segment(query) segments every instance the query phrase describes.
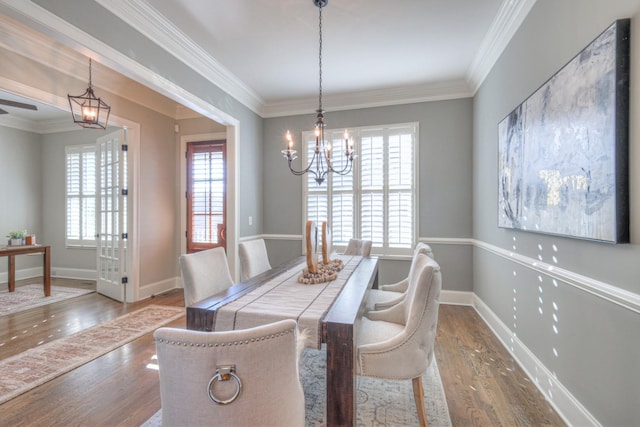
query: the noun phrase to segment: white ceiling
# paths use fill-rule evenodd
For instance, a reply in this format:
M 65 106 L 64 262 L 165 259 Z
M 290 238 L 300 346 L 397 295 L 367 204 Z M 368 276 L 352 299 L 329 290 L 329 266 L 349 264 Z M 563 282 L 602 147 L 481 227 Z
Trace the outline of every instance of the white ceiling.
M 0 104 L 0 109 L 6 110 L 8 114 L 4 114 L 0 115 L 0 118 L 6 118 L 10 117 L 19 118 L 26 120 L 47 121 L 58 119 L 63 116 L 68 115 L 70 118 L 70 113 L 53 106 L 27 98 L 23 97 L 4 91 L 0 90 L 0 99 L 28 104 L 36 106 L 37 110 L 26 109 Z
M 384 2 L 380 0 L 331 0 L 323 10 L 323 101 L 326 108 L 353 108 L 472 96 L 536 0 L 400 0 Z M 142 33 L 264 117 L 300 113 L 316 109 L 318 100 L 318 8 L 309 0 L 95 0 Z M 34 114 L 29 111 L 12 108 L 11 115 L 16 118 Z M 59 110 L 39 105 L 41 112 L 51 114 Z M 20 100 L 5 93 L 0 93 L 0 98 Z M 109 76 L 99 75 L 99 82 L 110 81 Z M 115 85 L 106 89 L 119 94 Z M 109 71 L 104 65 L 96 71 Z M 233 82 L 227 88 L 224 82 Z
M 331 0 L 323 10 L 323 100 L 326 107 L 345 109 L 472 96 L 533 5 L 536 0 Z M 216 84 L 264 117 L 299 113 L 315 109 L 318 90 L 318 9 L 311 0 L 95 0 L 205 77 L 218 77 Z
M 327 94 L 367 91 L 374 89 L 424 85 L 465 79 L 474 59 L 500 8 L 503 0 L 330 0 L 323 11 L 323 91 Z M 258 94 L 266 104 L 313 96 L 318 92 L 318 9 L 311 0 L 212 0 L 145 0 L 187 36 Z

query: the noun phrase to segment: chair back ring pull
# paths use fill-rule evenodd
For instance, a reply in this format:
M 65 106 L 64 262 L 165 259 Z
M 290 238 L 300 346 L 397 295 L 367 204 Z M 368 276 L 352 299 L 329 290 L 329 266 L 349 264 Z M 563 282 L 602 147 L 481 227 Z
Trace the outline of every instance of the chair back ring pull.
M 238 376 L 235 373 L 235 365 L 224 365 L 222 366 L 218 366 L 214 375 L 210 380 L 207 387 L 209 397 L 215 404 L 225 405 L 229 404 L 236 400 L 242 389 L 242 383 Z M 228 381 L 232 378 L 234 379 L 237 385 L 237 389 L 234 394 L 229 399 L 223 400 L 218 398 L 214 395 L 213 388 L 216 382 L 221 381 Z

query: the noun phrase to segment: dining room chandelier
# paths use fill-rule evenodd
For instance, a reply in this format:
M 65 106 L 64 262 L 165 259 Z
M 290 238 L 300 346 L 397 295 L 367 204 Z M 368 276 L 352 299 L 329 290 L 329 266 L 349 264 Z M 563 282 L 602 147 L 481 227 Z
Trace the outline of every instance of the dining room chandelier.
M 289 129 L 286 134 L 286 149 L 281 151 L 283 155 L 287 160 L 290 171 L 297 176 L 303 175 L 307 173 L 313 174 L 318 185 L 322 184 L 329 173 L 335 173 L 341 175 L 347 175 L 351 170 L 355 156 L 353 148 L 353 143 L 350 139 L 348 134 L 345 130 L 344 141 L 344 150 L 341 155 L 346 156 L 346 161 L 343 167 L 335 167 L 331 157 L 331 145 L 325 138 L 325 132 L 324 111 L 322 105 L 322 8 L 328 4 L 328 0 L 312 0 L 314 4 L 319 10 L 319 87 L 318 106 L 315 127 L 315 148 L 307 167 L 301 170 L 297 170 L 292 167 L 292 162 L 297 158 L 296 154 L 296 150 L 293 150 L 293 139 Z M 340 149 L 338 146 L 338 153 Z
M 76 96 L 68 95 L 69 102 L 72 116 L 74 122 L 85 128 L 106 129 L 108 122 L 111 107 L 99 98 L 95 96 L 92 86 L 92 80 L 91 76 L 92 66 L 92 61 L 90 57 L 89 62 L 89 82 L 87 90 L 81 95 Z

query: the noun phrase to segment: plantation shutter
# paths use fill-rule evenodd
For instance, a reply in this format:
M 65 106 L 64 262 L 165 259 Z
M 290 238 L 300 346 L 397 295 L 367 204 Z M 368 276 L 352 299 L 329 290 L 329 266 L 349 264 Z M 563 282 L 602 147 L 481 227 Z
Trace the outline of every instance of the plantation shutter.
M 389 169 L 388 177 L 388 216 L 389 220 L 388 229 L 388 239 L 390 247 L 402 248 L 413 245 L 413 214 L 414 210 L 413 201 L 414 164 L 413 145 L 413 138 L 411 134 L 399 132 L 389 135 L 388 148 Z
M 357 157 L 352 171 L 348 175 L 329 174 L 327 180 L 319 187 L 312 175 L 307 175 L 304 182 L 305 217 L 303 223 L 310 219 L 320 223 L 328 218 L 334 245 L 338 250 L 346 246 L 350 238 L 371 240 L 374 253 L 385 255 L 410 255 L 417 238 L 417 221 L 416 217 L 417 197 L 416 183 L 417 167 L 417 123 L 366 127 L 350 129 Z M 343 130 L 325 130 L 325 134 L 332 148 L 332 160 L 334 169 L 341 170 L 345 164 Z M 307 164 L 311 159 L 315 145 L 315 134 L 306 131 L 303 135 L 307 149 Z
M 384 197 L 385 168 L 384 161 L 384 140 L 382 135 L 378 134 L 370 134 L 365 131 L 361 137 L 360 151 L 361 181 L 361 233 L 360 238 L 366 240 L 371 240 L 373 247 L 382 247 L 384 244 L 384 218 L 385 214 Z
M 65 147 L 66 165 L 66 210 L 65 233 L 67 246 L 85 246 L 94 247 L 95 243 L 96 223 L 95 224 L 96 208 L 95 192 L 96 188 L 96 159 L 95 146 L 92 144 L 80 146 L 69 146 Z
M 328 193 L 327 195 L 328 181 L 326 180 L 320 185 L 318 185 L 313 174 L 309 173 L 304 176 L 308 191 L 307 204 L 306 206 L 307 218 L 303 223 L 304 226 L 307 220 L 315 221 L 317 228 L 321 230 L 321 226 L 322 222 L 327 221 L 329 214 Z M 315 151 L 315 133 L 311 137 L 307 137 L 305 142 L 306 150 L 306 165 L 312 159 Z M 318 244 L 322 246 L 322 233 L 318 234 Z
M 354 202 L 354 181 L 353 170 L 345 175 L 331 174 L 330 179 L 332 192 L 331 215 L 331 221 L 332 243 L 336 245 L 346 245 L 350 238 L 354 237 L 354 221 L 355 217 Z M 347 165 L 347 160 L 344 154 L 344 141 L 342 132 L 335 131 L 328 134 L 331 135 L 332 157 L 333 166 L 337 170 L 343 170 Z

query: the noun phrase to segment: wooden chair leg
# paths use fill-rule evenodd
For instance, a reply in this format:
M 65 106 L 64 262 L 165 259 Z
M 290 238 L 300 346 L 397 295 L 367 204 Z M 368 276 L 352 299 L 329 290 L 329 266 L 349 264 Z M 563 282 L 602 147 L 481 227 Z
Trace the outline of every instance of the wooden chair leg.
M 419 419 L 421 427 L 428 427 L 428 425 L 426 413 L 426 409 L 424 403 L 424 392 L 422 382 L 422 376 L 419 376 L 412 379 L 413 390 L 414 398 Z

